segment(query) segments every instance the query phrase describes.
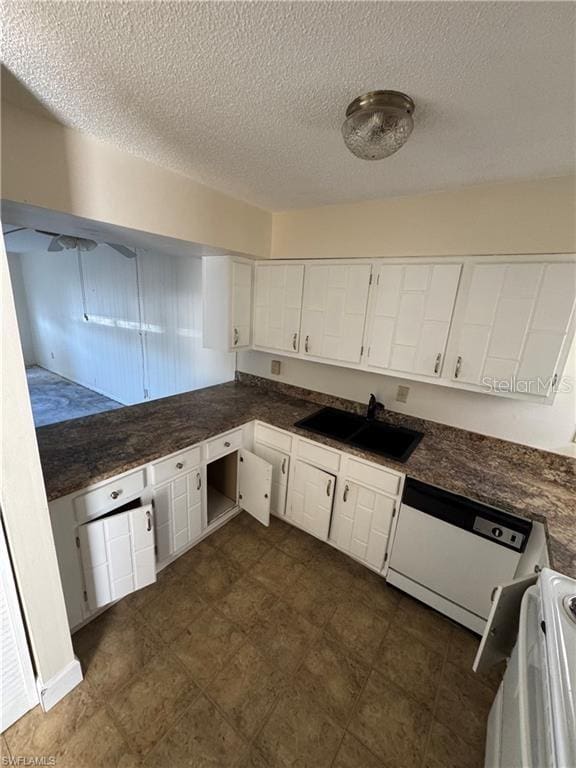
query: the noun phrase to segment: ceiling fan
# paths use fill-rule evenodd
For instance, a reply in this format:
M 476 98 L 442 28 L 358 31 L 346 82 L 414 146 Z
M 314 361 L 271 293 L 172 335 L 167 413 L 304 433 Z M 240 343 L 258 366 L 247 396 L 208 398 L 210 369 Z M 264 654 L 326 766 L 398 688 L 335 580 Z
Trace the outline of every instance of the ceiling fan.
M 95 249 L 98 244 L 95 240 L 42 230 L 33 230 L 41 234 L 48 236 L 51 240 L 47 248 L 48 252 L 59 252 L 68 249 L 78 249 L 81 251 L 90 251 Z M 104 243 L 125 257 L 131 259 L 136 257 L 136 251 L 123 245 L 111 243 Z M 5 235 L 26 229 L 24 226 L 4 233 Z

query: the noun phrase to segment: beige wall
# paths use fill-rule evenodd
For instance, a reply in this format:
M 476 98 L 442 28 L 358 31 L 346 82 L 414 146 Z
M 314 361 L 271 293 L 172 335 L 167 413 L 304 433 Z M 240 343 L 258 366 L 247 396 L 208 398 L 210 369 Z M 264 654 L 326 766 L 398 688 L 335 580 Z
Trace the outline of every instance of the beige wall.
M 73 662 L 74 658 L 57 561 L 31 409 L 3 238 L 0 237 L 1 326 L 2 330 L 0 392 L 1 468 L 0 503 L 20 597 L 37 674 L 42 685 L 57 676 Z
M 67 128 L 34 112 L 3 101 L 2 106 L 2 198 L 70 214 L 81 217 L 265 258 L 269 256 L 272 218 L 270 213 L 211 189 L 183 176 L 116 149 L 89 136 Z
M 273 214 L 272 258 L 328 258 L 420 256 L 576 252 L 576 177 L 572 176 L 494 185 L 482 185 L 425 195 L 290 211 Z

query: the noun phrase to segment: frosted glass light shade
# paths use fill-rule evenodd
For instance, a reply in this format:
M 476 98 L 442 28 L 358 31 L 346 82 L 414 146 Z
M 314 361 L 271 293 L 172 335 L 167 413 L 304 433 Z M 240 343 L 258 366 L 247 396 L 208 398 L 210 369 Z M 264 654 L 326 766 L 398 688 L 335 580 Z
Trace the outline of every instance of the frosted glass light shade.
M 401 148 L 410 136 L 413 128 L 412 114 L 414 110 L 414 103 L 407 95 L 393 91 L 374 91 L 358 98 L 349 105 L 342 128 L 342 134 L 347 147 L 355 156 L 367 160 L 377 160 L 390 156 Z

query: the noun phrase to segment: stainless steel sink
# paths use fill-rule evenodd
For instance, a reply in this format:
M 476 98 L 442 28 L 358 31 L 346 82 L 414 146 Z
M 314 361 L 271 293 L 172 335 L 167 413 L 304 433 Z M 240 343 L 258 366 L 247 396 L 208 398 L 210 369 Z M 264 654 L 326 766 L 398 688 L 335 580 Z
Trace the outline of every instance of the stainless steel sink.
M 388 457 L 400 462 L 405 462 L 423 437 L 423 433 L 401 427 L 397 427 L 378 421 L 368 420 L 363 416 L 332 408 L 323 408 L 310 416 L 297 422 L 295 426 L 326 436 L 380 455 Z

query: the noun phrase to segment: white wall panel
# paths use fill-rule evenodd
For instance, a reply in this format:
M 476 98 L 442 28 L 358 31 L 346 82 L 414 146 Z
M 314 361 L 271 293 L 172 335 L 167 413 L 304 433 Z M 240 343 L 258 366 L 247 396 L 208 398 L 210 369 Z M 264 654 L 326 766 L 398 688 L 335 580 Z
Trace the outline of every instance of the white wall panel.
M 31 253 L 19 256 L 22 272 L 21 304 L 25 300 L 28 306 L 34 362 L 51 371 L 126 404 L 167 396 L 234 379 L 235 355 L 202 348 L 202 260 L 140 251 L 137 260 L 126 258 L 105 245 L 99 245 L 94 251 L 79 253 L 72 251 Z
M 34 344 L 22 271 L 22 264 L 20 258 L 17 254 L 8 254 L 8 262 L 16 312 L 21 343 L 24 360 L 26 365 L 31 365 L 35 363 L 35 359 Z
M 202 347 L 202 260 L 181 256 L 163 256 L 142 250 L 139 254 L 140 284 L 146 366 L 146 387 L 150 400 L 233 380 L 235 368 L 235 354 L 208 349 Z

